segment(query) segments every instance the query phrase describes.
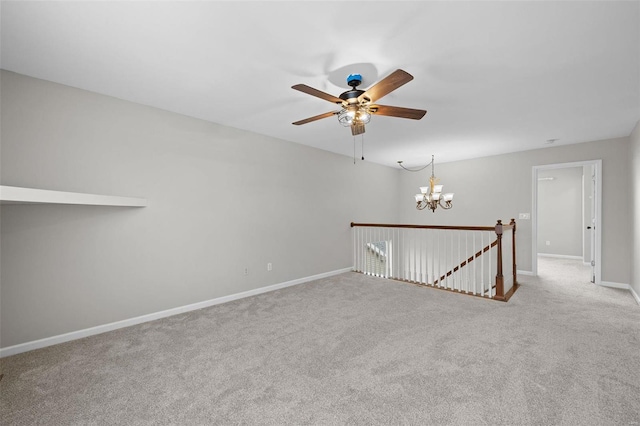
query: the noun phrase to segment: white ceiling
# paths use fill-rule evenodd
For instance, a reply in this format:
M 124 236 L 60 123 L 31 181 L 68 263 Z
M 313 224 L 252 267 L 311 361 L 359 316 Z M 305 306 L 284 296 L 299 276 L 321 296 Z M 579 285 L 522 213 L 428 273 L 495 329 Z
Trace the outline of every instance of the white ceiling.
M 401 159 L 409 166 L 427 163 L 433 153 L 440 162 L 546 147 L 545 140 L 558 138 L 557 145 L 628 136 L 640 116 L 640 1 L 431 2 L 273 1 L 249 2 L 1 2 L 1 64 L 4 69 L 347 155 L 353 155 L 353 136 L 332 117 L 301 126 L 293 126 L 291 122 L 336 109 L 333 104 L 289 88 L 299 82 L 336 95 L 348 89 L 345 79 L 350 72 L 362 73 L 365 88 L 400 67 L 416 78 L 379 101 L 383 104 L 429 110 L 421 121 L 374 115 L 364 136 L 366 160 L 393 166 Z

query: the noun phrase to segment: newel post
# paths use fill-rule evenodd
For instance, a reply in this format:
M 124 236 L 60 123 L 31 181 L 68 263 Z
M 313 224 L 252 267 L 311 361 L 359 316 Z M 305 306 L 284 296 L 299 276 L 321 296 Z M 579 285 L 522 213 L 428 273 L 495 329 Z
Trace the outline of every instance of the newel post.
M 502 249 L 502 242 L 503 226 L 501 220 L 497 220 L 497 223 L 495 227 L 495 232 L 497 236 L 497 264 L 496 287 L 496 292 L 495 299 L 500 300 L 505 300 L 504 295 L 504 281 L 503 272 Z
M 513 282 L 514 288 L 517 284 L 517 280 L 516 257 L 516 223 L 514 218 L 512 218 L 510 224 L 511 225 L 513 226 L 512 231 L 512 264 L 513 278 Z

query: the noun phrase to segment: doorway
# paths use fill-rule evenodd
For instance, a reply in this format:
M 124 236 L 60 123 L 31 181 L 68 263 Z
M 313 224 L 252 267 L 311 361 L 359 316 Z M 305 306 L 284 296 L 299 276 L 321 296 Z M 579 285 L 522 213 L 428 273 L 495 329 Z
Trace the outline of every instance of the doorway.
M 557 263 L 561 262 L 570 263 L 589 281 L 600 285 L 601 279 L 601 160 L 592 160 L 579 162 L 554 164 L 533 167 L 532 250 L 532 274 L 538 275 L 539 255 L 545 265 L 551 261 Z

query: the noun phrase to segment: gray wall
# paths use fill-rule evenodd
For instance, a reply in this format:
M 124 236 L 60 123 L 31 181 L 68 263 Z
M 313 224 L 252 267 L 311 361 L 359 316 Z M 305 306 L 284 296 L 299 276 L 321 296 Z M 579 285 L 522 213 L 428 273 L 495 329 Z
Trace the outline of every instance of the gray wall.
M 640 121 L 638 121 L 630 137 L 630 153 L 629 157 L 630 167 L 630 180 L 631 184 L 630 199 L 630 209 L 631 221 L 629 222 L 632 229 L 631 233 L 632 237 L 631 252 L 631 285 L 639 297 L 640 295 Z
M 572 167 L 568 168 L 549 170 L 540 170 L 538 174 L 538 253 L 582 257 L 583 253 L 583 187 L 582 183 L 583 175 L 583 167 Z M 544 178 L 554 178 L 551 180 L 544 180 Z M 546 245 L 547 240 L 551 245 Z
M 532 229 L 530 220 L 518 220 L 518 213 L 532 213 L 532 166 L 601 159 L 603 164 L 602 263 L 602 281 L 629 283 L 631 258 L 627 249 L 631 241 L 628 228 L 630 213 L 628 202 L 629 187 L 628 154 L 629 138 L 608 140 L 582 143 L 447 163 L 439 163 L 436 156 L 436 175 L 444 186 L 444 192 L 455 192 L 454 207 L 448 211 L 419 211 L 415 209 L 414 193 L 427 182 L 430 171 L 426 169 L 419 173 L 402 172 L 400 183 L 402 205 L 400 220 L 405 223 L 445 225 L 450 224 L 462 224 L 486 226 L 494 224 L 498 218 L 507 221 L 511 218 L 517 218 L 517 266 L 519 270 L 531 271 L 532 249 Z M 429 153 L 427 144 L 424 152 Z
M 7 185 L 102 194 L 147 197 L 151 206 L 142 208 L 36 205 L 2 205 L 1 347 L 9 346 L 343 268 L 352 266 L 350 221 L 398 221 L 398 170 L 365 162 L 354 164 L 351 158 L 28 77 L 5 71 L 1 72 L 2 144 L 1 183 Z M 273 262 L 273 272 L 267 272 L 266 262 Z

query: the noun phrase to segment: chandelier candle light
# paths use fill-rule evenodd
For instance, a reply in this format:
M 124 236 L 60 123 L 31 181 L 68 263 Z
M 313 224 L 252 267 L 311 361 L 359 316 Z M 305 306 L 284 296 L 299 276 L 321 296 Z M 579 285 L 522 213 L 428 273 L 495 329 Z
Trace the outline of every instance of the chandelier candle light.
M 416 207 L 419 210 L 423 210 L 428 207 L 433 213 L 439 205 L 444 209 L 450 209 L 452 206 L 453 193 L 448 193 L 442 194 L 443 185 L 436 184 L 440 181 L 434 176 L 434 157 L 432 154 L 432 162 L 431 160 L 432 172 L 429 181 L 429 186 L 420 187 L 421 193 L 414 196 L 417 204 Z

